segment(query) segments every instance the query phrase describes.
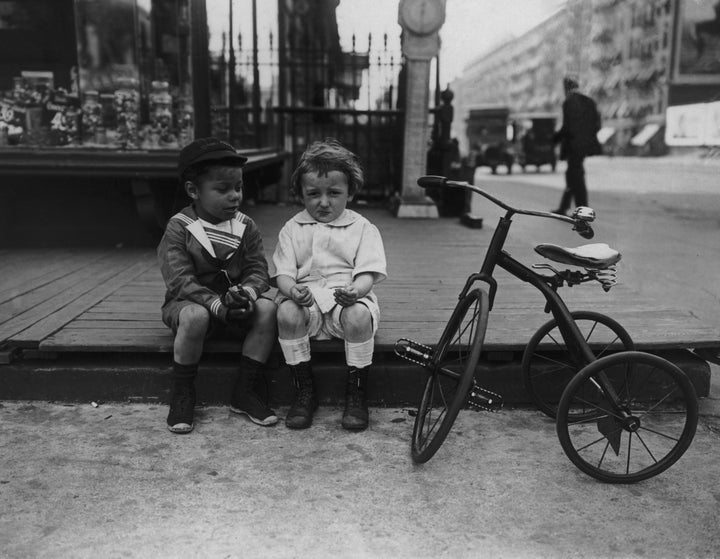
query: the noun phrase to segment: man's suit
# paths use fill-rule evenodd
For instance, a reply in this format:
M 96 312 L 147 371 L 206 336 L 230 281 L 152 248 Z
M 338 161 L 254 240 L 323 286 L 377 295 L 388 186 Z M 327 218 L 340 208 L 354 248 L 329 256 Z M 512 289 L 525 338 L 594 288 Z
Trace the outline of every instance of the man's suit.
M 573 197 L 577 206 L 587 205 L 587 190 L 585 181 L 584 158 L 588 156 L 601 154 L 602 149 L 596 135 L 601 126 L 601 119 L 595 103 L 590 97 L 573 90 L 568 93 L 562 107 L 563 113 L 563 123 L 561 129 L 555 134 L 555 142 L 560 141 L 561 145 L 560 158 L 567 161 L 566 180 L 566 187 L 561 200 L 559 210 L 564 214 L 570 207 Z

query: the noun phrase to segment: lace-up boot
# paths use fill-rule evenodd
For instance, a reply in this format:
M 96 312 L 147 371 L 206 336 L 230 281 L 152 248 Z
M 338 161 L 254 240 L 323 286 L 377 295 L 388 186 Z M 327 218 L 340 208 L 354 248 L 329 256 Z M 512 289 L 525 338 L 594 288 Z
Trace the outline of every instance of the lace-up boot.
M 363 430 L 368 427 L 369 417 L 366 394 L 367 379 L 369 367 L 360 368 L 350 367 L 347 375 L 345 408 L 342 419 L 342 427 L 348 430 Z
M 248 357 L 241 356 L 241 367 L 231 397 L 230 410 L 235 413 L 247 415 L 250 420 L 258 425 L 267 426 L 276 424 L 278 419 L 274 411 L 270 409 L 264 399 L 257 394 L 256 386 L 262 375 L 263 364 Z
M 315 392 L 311 363 L 308 361 L 290 367 L 294 380 L 297 389 L 294 401 L 287 414 L 285 422 L 287 427 L 291 429 L 304 429 L 310 427 L 312 423 L 312 417 L 318 406 L 318 401 Z
M 196 401 L 196 396 L 194 382 L 197 371 L 197 365 L 184 365 L 175 363 L 173 369 L 173 385 L 170 397 L 170 409 L 167 418 L 167 425 L 169 430 L 174 433 L 181 434 L 186 434 L 191 432 L 194 427 L 194 409 Z

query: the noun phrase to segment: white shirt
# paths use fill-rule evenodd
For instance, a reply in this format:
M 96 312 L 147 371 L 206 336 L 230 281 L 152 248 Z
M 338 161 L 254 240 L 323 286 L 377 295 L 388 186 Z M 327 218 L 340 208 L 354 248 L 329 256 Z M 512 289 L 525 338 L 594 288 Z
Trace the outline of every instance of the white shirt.
M 286 222 L 279 234 L 278 242 L 272 259 L 275 270 L 271 277 L 286 275 L 310 287 L 314 297 L 323 312 L 328 312 L 335 304 L 332 289 L 348 285 L 358 274 L 373 273 L 375 284 L 386 278 L 386 261 L 383 243 L 378 229 L 360 214 L 346 209 L 337 219 L 329 223 L 319 223 L 305 209 Z M 374 294 L 367 295 L 374 299 Z

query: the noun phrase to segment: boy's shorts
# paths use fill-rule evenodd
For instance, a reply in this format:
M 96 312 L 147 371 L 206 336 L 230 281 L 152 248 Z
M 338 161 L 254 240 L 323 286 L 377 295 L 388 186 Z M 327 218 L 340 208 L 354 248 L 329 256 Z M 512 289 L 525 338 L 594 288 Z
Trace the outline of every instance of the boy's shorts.
M 311 339 L 320 340 L 325 340 L 333 338 L 345 339 L 344 330 L 340 318 L 342 312 L 344 307 L 336 305 L 328 312 L 323 314 L 316 302 L 309 309 L 309 316 L 307 324 L 308 335 Z M 379 322 L 379 308 L 376 302 L 369 298 L 365 297 L 358 300 L 357 302 L 367 307 L 370 312 L 372 325 L 373 336 L 376 334 Z
M 252 326 L 252 322 L 249 318 L 241 322 L 225 323 L 209 313 L 210 317 L 210 322 L 204 339 L 221 338 L 235 339 L 239 337 L 243 337 L 248 333 Z M 187 300 L 169 300 L 162 308 L 162 322 L 171 329 L 176 336 L 179 323 L 179 317 L 182 309 L 189 305 L 198 304 Z

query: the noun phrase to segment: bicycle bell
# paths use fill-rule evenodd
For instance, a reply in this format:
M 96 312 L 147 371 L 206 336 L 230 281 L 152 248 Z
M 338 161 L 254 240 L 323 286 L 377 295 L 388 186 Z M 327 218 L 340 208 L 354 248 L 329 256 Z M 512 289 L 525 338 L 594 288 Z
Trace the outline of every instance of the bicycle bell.
M 579 206 L 574 210 L 572 217 L 575 219 L 580 220 L 586 222 L 593 222 L 596 217 L 596 213 L 592 208 L 584 206 Z

